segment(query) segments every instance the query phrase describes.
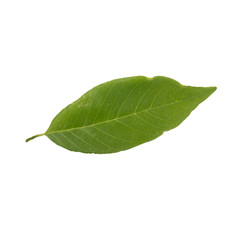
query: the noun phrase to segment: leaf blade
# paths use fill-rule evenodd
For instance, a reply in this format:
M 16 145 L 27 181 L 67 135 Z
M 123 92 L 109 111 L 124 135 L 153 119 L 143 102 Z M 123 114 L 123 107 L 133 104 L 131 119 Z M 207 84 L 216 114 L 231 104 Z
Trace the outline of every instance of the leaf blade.
M 198 105 L 212 94 L 217 89 L 214 87 L 207 88 L 184 86 L 172 79 L 164 77 L 155 77 L 151 79 L 141 76 L 109 81 L 97 86 L 86 93 L 79 99 L 62 110 L 53 120 L 45 135 L 58 145 L 73 151 L 78 151 L 88 153 L 111 153 L 129 149 L 145 142 L 150 141 L 161 135 L 165 131 L 172 129 L 179 125 Z

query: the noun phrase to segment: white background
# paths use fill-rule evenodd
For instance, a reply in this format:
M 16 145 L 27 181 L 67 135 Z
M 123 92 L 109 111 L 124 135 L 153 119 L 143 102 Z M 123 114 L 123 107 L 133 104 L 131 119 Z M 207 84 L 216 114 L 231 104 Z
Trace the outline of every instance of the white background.
M 218 0 L 186 1 L 168 0 L 164 1 L 140 0 L 63 1 L 59 0 L 21 1 L 1 0 L 0 5 L 0 96 L 1 100 L 0 203 L 0 240 L 7 240 L 43 240 L 79 239 L 86 240 L 100 239 L 109 240 L 149 240 L 197 239 L 212 240 L 240 240 L 240 166 L 239 137 L 240 37 L 239 32 L 240 18 L 238 1 L 230 0 L 224 1 Z M 124 152 L 106 155 L 83 154 L 71 152 L 57 146 L 44 136 L 26 144 L 25 138 L 45 131 L 53 118 L 60 110 L 96 85 L 112 79 L 136 75 L 144 75 L 149 77 L 160 75 L 173 78 L 185 85 L 200 86 L 217 86 L 218 90 L 195 110 L 179 127 L 166 133 L 158 139 Z

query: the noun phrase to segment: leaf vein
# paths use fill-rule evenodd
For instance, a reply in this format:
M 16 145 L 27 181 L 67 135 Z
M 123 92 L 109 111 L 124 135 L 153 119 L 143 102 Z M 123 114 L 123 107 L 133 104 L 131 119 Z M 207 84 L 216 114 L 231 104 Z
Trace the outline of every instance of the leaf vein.
M 84 142 L 90 146 L 93 147 L 94 150 L 95 146 L 94 146 L 81 138 L 79 136 L 72 132 L 70 132 L 72 135 L 81 141 Z
M 135 142 L 133 141 L 127 141 L 127 140 L 116 137 L 108 133 L 106 133 L 106 132 L 101 130 L 95 126 L 93 127 L 95 128 L 99 131 L 108 136 L 116 139 L 121 141 L 128 142 Z
M 136 116 L 142 120 L 142 121 L 146 123 L 150 126 L 156 128 L 157 128 L 157 127 L 151 124 L 147 121 L 141 117 L 136 114 Z
M 111 90 L 115 84 L 111 84 L 113 85 L 109 88 L 108 93 L 107 93 L 105 98 L 101 106 L 96 114 L 95 118 L 93 122 L 94 125 L 95 123 L 95 122 L 98 116 L 102 109 L 102 108 L 104 105 L 106 101 L 106 100 L 108 97 Z
M 143 94 L 140 99 L 135 109 L 135 111 L 136 113 L 139 106 L 141 101 L 146 94 L 152 86 L 153 85 L 153 81 L 147 90 L 143 92 Z
M 78 147 L 71 139 L 66 137 L 64 134 L 60 133 L 65 139 L 76 147 L 76 149 L 79 149 L 79 145 Z
M 88 131 L 85 129 L 86 132 L 100 143 L 104 145 L 110 149 L 113 149 L 110 145 L 106 144 L 101 140 L 97 137 L 93 135 Z
M 143 83 L 145 82 L 143 81 L 141 82 L 134 87 L 128 94 L 125 99 L 120 106 L 118 111 L 116 115 L 116 118 L 118 118 L 121 108 L 123 107 L 127 99 L 132 93 L 132 91 L 133 93 L 135 89 Z
M 163 118 L 161 118 L 155 114 L 149 112 L 149 110 L 145 112 L 149 113 L 148 114 L 160 120 L 162 120 L 168 122 L 173 123 L 173 122 Z
M 137 132 L 142 134 L 142 132 L 132 127 L 128 124 L 124 123 L 118 119 L 116 119 L 116 121 L 125 126 Z

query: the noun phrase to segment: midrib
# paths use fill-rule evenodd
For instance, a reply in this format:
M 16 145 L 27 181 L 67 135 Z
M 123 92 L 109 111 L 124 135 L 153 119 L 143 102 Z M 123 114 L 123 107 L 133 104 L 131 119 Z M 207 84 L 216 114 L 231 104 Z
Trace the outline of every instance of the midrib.
M 66 132 L 76 130 L 92 127 L 105 123 L 116 121 L 116 120 L 125 118 L 131 116 L 154 109 L 165 107 L 170 105 L 177 104 L 190 100 L 199 96 L 203 95 L 204 94 L 201 94 L 188 98 L 174 102 L 163 105 L 156 107 L 145 109 L 138 112 L 136 112 L 126 115 L 119 117 L 118 117 L 108 120 L 100 122 L 94 124 L 86 125 L 80 127 L 72 128 L 57 131 L 49 132 L 51 133 L 46 132 L 45 135 L 50 135 L 50 134 Z

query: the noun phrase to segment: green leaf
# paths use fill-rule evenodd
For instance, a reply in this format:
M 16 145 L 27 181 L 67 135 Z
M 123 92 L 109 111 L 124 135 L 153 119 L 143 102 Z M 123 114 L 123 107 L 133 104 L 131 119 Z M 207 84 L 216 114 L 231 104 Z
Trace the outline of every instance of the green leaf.
M 77 100 L 62 110 L 53 120 L 47 131 L 43 134 L 36 135 L 26 140 L 27 141 L 39 136 L 44 135 L 58 145 L 63 147 L 69 150 L 87 153 L 113 153 L 128 149 L 157 138 L 165 132 L 178 126 L 199 104 L 210 96 L 216 89 L 216 87 L 198 87 L 184 86 L 172 79 L 160 76 L 149 78 L 142 76 L 138 76 L 113 80 L 99 85 L 90 90 Z

